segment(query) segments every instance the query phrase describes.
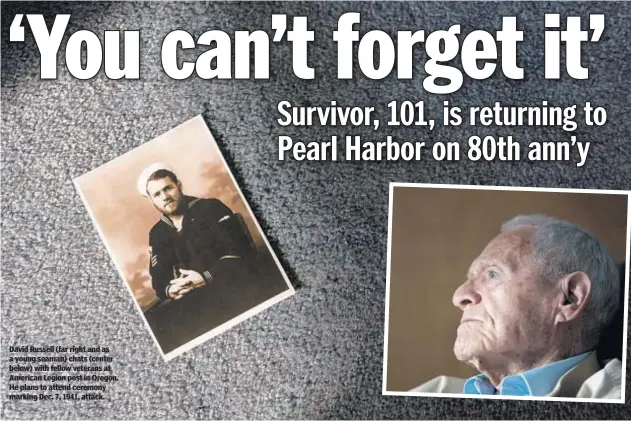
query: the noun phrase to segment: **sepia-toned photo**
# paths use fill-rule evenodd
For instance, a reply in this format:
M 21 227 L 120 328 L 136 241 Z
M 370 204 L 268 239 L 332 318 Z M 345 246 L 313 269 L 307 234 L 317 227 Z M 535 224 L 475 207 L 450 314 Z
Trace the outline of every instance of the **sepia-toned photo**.
M 624 403 L 624 382 L 626 369 L 629 232 L 629 192 L 407 184 L 392 183 L 390 187 L 388 262 L 385 324 L 383 394 L 388 395 Z
M 293 294 L 294 290 L 243 196 L 203 118 L 198 116 L 127 153 L 75 179 L 75 185 L 126 286 L 131 293 L 163 357 L 167 361 L 215 336 Z

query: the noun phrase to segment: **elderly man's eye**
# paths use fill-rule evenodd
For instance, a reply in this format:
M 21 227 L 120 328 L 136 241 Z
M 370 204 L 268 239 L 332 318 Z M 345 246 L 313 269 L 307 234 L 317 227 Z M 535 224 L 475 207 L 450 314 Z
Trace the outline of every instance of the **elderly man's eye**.
M 491 269 L 487 271 L 488 277 L 491 279 L 497 278 L 499 276 L 498 272 L 492 269 Z

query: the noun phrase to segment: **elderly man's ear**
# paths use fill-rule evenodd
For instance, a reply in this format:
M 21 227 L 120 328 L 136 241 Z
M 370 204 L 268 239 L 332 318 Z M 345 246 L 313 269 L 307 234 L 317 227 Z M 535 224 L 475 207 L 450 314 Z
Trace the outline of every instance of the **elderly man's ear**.
M 588 275 L 582 272 L 575 272 L 565 276 L 560 282 L 559 285 L 561 289 L 556 320 L 558 322 L 567 322 L 576 319 L 583 314 L 586 305 L 591 296 L 591 280 Z

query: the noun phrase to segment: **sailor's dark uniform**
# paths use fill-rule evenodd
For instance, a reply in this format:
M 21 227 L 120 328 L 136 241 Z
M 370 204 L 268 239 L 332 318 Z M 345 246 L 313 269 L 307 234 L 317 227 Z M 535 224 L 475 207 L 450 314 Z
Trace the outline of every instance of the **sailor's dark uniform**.
M 150 249 L 150 272 L 153 288 L 158 296 L 163 299 L 167 298 L 167 291 L 170 281 L 180 276 L 179 269 L 193 270 L 201 274 L 207 284 L 222 281 L 221 277 L 229 276 L 232 268 L 245 264 L 244 257 L 243 234 L 234 232 L 234 224 L 230 219 L 234 213 L 218 199 L 201 199 L 185 195 L 184 199 L 186 208 L 182 224 L 182 229 L 178 232 L 169 218 L 163 215 L 150 231 L 149 239 Z
M 163 350 L 166 353 L 217 326 L 228 321 L 286 289 L 285 281 L 279 276 L 275 265 L 266 258 L 262 262 L 243 219 L 217 199 L 202 199 L 185 195 L 184 200 L 185 210 L 181 229 L 179 233 L 170 219 L 163 215 L 150 231 L 150 271 L 153 289 L 161 300 L 146 313 L 155 336 Z M 204 278 L 206 285 L 192 290 L 178 300 L 168 299 L 167 289 L 171 280 L 179 277 L 181 269 L 194 270 Z

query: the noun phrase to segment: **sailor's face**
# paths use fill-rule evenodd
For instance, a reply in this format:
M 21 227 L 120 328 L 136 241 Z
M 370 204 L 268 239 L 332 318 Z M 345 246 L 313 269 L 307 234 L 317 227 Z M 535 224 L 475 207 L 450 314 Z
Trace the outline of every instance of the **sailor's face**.
M 168 216 L 169 215 L 178 214 L 180 210 L 183 198 L 183 195 L 180 186 L 169 177 L 165 177 L 157 180 L 152 180 L 147 183 L 147 192 L 152 203 L 160 212 Z

